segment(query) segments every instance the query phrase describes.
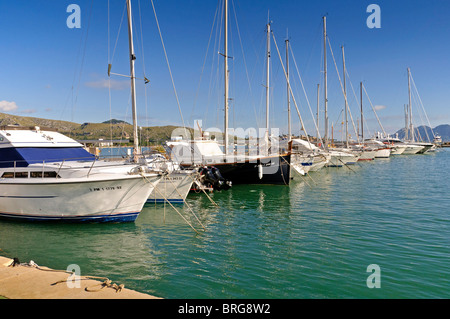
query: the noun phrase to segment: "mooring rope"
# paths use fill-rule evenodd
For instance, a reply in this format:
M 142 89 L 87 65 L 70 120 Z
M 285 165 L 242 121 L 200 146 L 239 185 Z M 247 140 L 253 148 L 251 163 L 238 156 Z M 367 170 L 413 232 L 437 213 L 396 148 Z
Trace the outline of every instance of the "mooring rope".
M 90 292 L 97 292 L 106 287 L 114 289 L 116 292 L 121 292 L 125 285 L 123 284 L 118 285 L 114 283 L 109 279 L 105 277 L 91 276 L 76 276 L 75 279 L 70 280 L 95 280 L 99 279 L 104 281 L 103 282 L 89 287 L 85 287 L 85 291 Z M 72 276 L 76 273 L 63 270 L 58 270 L 47 268 L 43 268 L 38 265 L 32 260 L 28 263 L 21 263 L 18 258 L 14 257 L 12 263 L 7 267 L 15 267 L 19 266 L 30 267 L 43 271 L 50 272 L 59 272 L 69 274 Z M 70 275 L 66 280 L 62 280 L 52 283 L 51 286 L 53 286 L 62 283 L 67 283 L 70 277 Z M 101 288 L 95 290 L 90 287 L 101 286 Z
M 151 182 L 144 174 L 145 173 L 141 172 L 141 176 L 149 183 L 152 185 L 154 190 L 158 192 L 163 198 L 177 213 L 198 235 L 199 233 L 192 225 L 173 205 L 156 187 L 156 185 Z

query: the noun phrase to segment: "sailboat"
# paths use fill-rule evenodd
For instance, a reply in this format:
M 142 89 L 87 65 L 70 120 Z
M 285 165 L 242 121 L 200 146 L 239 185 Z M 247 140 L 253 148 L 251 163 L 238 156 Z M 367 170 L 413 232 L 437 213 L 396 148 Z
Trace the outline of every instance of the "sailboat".
M 407 144 L 407 147 L 403 154 L 422 154 L 424 153 L 433 147 L 432 143 L 419 142 L 415 141 L 414 126 L 412 120 L 412 114 L 411 91 L 411 75 L 410 68 L 407 68 L 408 76 L 408 85 L 409 101 L 408 108 L 406 111 L 407 123 L 405 131 L 408 135 L 405 139 Z
M 194 166 L 213 166 L 218 168 L 223 178 L 230 181 L 234 184 L 275 184 L 288 185 L 290 180 L 290 155 L 289 151 L 281 153 L 277 146 L 278 141 L 276 137 L 269 135 L 269 85 L 268 81 L 269 77 L 270 42 L 270 23 L 267 24 L 267 73 L 266 96 L 266 125 L 264 138 L 259 138 L 259 143 L 256 145 L 248 145 L 250 149 L 252 147 L 258 148 L 254 152 L 242 153 L 234 149 L 234 142 L 230 145 L 229 140 L 228 114 L 229 106 L 229 89 L 228 48 L 228 0 L 224 0 L 224 51 L 223 55 L 224 59 L 224 141 L 223 150 L 217 141 L 202 135 L 200 138 L 189 140 L 173 140 L 166 143 L 172 150 L 173 159 L 177 159 L 180 165 L 187 168 Z M 229 150 L 231 145 L 233 151 Z
M 33 221 L 94 222 L 130 222 L 136 219 L 151 192 L 161 179 L 161 175 L 136 162 L 132 163 L 99 160 L 85 150 L 81 144 L 62 134 L 47 128 L 33 127 L 13 127 L 0 127 L 0 154 L 2 160 L 0 164 L 0 217 Z M 133 114 L 135 115 L 136 107 L 134 89 L 134 72 L 133 55 L 130 55 L 133 104 Z M 133 116 L 134 123 L 135 156 L 138 156 L 138 145 L 136 116 Z M 131 1 L 127 0 L 129 19 L 131 16 Z
M 172 160 L 169 160 L 161 154 L 152 154 L 154 155 L 144 157 L 148 167 L 165 173 L 161 180 L 150 195 L 147 200 L 148 203 L 162 203 L 166 202 L 175 203 L 184 203 L 193 185 L 198 179 L 198 172 L 193 169 L 184 169 L 176 162 Z
M 286 67 L 285 72 L 287 88 L 287 99 L 288 121 L 288 137 L 286 149 L 289 149 L 291 153 L 290 167 L 296 172 L 301 175 L 304 175 L 311 171 L 317 171 L 324 167 L 330 161 L 330 156 L 326 153 L 321 151 L 318 147 L 311 143 L 308 137 L 304 140 L 300 138 L 292 138 L 291 125 L 291 106 L 290 104 L 292 91 L 290 84 L 289 55 L 289 39 L 285 39 L 286 49 Z M 303 122 L 299 114 L 301 127 L 304 127 Z M 296 105 L 295 99 L 294 102 Z
M 327 39 L 326 20 L 326 16 L 323 16 L 323 29 L 324 51 L 324 102 L 325 110 L 324 114 L 325 118 L 325 148 L 328 153 L 330 157 L 327 167 L 341 167 L 345 165 L 349 165 L 354 164 L 358 161 L 359 155 L 352 152 L 346 149 L 342 148 L 335 148 L 334 145 L 330 145 L 328 130 L 328 109 L 327 70 Z M 346 96 L 344 95 L 346 103 L 347 101 Z
M 134 144 L 135 155 L 132 161 L 140 163 L 147 166 L 147 169 L 161 172 L 163 176 L 159 182 L 148 197 L 147 202 L 152 203 L 162 203 L 166 202 L 177 203 L 184 203 L 187 196 L 198 174 L 195 170 L 182 169 L 178 163 L 169 160 L 158 154 L 154 154 L 147 156 L 141 154 L 138 143 L 138 138 L 134 138 Z M 135 53 L 134 51 L 131 6 L 130 0 L 127 0 L 128 18 L 128 25 L 130 60 L 131 83 L 132 91 L 133 117 L 133 122 L 135 123 L 134 132 L 137 137 L 137 115 L 135 110 L 136 106 L 135 77 L 134 63 L 135 59 Z M 146 78 L 146 83 L 149 81 Z

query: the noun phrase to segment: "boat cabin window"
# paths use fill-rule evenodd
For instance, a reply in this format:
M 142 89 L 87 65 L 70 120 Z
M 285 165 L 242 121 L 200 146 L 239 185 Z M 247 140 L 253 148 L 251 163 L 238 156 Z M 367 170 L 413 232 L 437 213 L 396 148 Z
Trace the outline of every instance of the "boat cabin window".
M 34 171 L 30 172 L 4 172 L 1 177 L 2 178 L 30 178 L 28 177 L 35 178 L 43 178 L 41 177 L 48 178 L 60 178 L 60 176 L 54 171 L 44 171 L 46 172 L 38 171 Z
M 33 178 L 42 178 L 42 173 L 44 173 L 44 178 L 59 178 L 60 176 L 54 171 L 49 171 L 41 172 L 33 171 L 35 172 L 30 172 L 30 177 Z
M 3 172 L 2 178 L 28 178 L 28 172 L 5 172 L 4 174 Z

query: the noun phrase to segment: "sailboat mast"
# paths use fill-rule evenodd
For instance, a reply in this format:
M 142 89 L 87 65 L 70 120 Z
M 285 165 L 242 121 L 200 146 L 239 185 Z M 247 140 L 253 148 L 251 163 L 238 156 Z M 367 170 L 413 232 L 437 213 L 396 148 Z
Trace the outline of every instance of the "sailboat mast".
M 346 68 L 345 63 L 344 46 L 341 46 L 342 51 L 343 65 L 343 87 L 344 91 L 345 107 L 345 132 L 346 140 L 345 138 L 347 148 L 349 147 L 348 134 L 348 106 L 346 88 Z
M 228 0 L 224 0 L 224 110 L 225 114 L 224 119 L 224 153 L 228 155 L 228 124 L 229 118 L 228 120 L 229 103 L 228 105 L 229 99 L 229 81 L 228 58 Z
M 289 70 L 289 39 L 287 39 L 285 40 L 286 46 L 286 68 L 287 88 L 287 98 L 288 118 L 288 136 L 290 142 L 292 136 L 291 129 L 291 117 L 290 98 L 290 89 Z
M 316 122 L 317 130 L 317 137 L 318 139 L 320 135 L 319 131 L 319 127 L 320 119 L 319 121 L 320 109 L 320 84 L 317 84 L 317 112 L 316 116 L 317 118 Z
M 269 88 L 270 82 L 270 31 L 270 22 L 268 22 L 267 27 L 267 54 L 266 59 L 267 57 L 266 74 L 266 130 L 267 138 L 269 135 L 269 104 L 270 86 Z
M 409 117 L 408 112 L 408 107 L 405 103 L 404 105 L 405 119 L 405 140 L 409 140 L 409 126 L 408 124 L 409 120 L 408 122 Z
M 327 39 L 326 24 L 326 16 L 324 16 L 323 19 L 323 26 L 324 48 L 324 101 L 325 129 L 325 147 L 328 147 L 328 109 L 327 84 L 327 53 L 327 47 L 326 43 Z
M 137 122 L 136 101 L 136 97 L 135 74 L 135 61 L 136 57 L 134 53 L 133 37 L 132 26 L 132 17 L 131 0 L 126 0 L 127 5 L 128 25 L 129 51 L 130 51 L 130 67 L 131 89 L 132 115 L 133 119 L 133 128 L 134 150 L 134 159 L 137 163 L 140 153 Z
M 408 84 L 409 102 L 409 119 L 410 137 L 410 138 L 413 143 L 415 139 L 414 134 L 414 130 L 412 120 L 412 113 L 411 96 L 410 77 L 410 68 L 407 68 L 408 74 Z
M 363 145 L 364 145 L 364 129 L 363 108 L 363 91 L 362 82 L 360 82 L 360 99 L 361 117 L 361 137 Z

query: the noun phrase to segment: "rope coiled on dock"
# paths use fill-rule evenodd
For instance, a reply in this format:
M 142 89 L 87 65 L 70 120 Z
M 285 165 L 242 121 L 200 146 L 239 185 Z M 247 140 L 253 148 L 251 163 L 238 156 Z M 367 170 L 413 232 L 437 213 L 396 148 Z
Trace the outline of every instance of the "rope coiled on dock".
M 125 285 L 123 284 L 118 285 L 114 283 L 109 279 L 105 277 L 87 276 L 78 276 L 77 280 L 103 280 L 103 282 L 89 287 L 85 287 L 84 291 L 91 292 L 97 292 L 105 288 L 111 288 L 117 291 L 115 293 L 121 292 Z M 32 260 L 28 263 L 21 263 L 18 258 L 13 258 L 13 262 L 7 267 L 15 267 L 19 266 L 32 267 L 42 271 L 55 272 L 61 272 L 73 275 L 76 273 L 63 270 L 58 270 L 42 268 L 38 265 Z M 62 283 L 66 283 L 68 279 L 64 280 L 61 280 L 51 284 L 53 286 Z M 92 288 L 97 286 L 101 286 L 97 290 Z

